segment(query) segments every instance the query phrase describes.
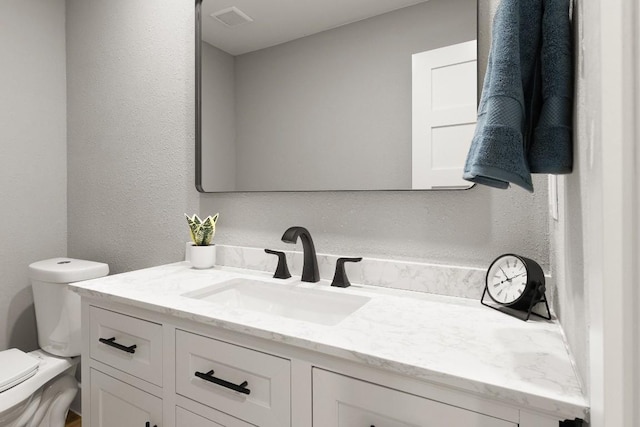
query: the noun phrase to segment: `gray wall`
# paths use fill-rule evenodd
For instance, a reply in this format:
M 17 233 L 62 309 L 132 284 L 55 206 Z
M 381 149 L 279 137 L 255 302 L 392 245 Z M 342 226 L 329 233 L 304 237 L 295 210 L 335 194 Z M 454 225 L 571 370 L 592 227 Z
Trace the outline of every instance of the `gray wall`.
M 194 3 L 185 1 L 163 0 L 151 2 L 143 0 L 67 0 L 68 132 L 68 218 L 70 255 L 109 263 L 114 273 L 180 260 L 189 233 L 183 213 L 194 213 L 198 205 L 194 182 Z
M 202 84 L 201 88 L 202 110 L 202 164 L 208 165 L 202 169 L 202 183 L 205 191 L 234 191 L 236 187 L 236 154 L 235 66 L 235 60 L 233 56 L 203 41 L 201 54 L 202 68 Z
M 27 268 L 31 262 L 57 256 L 65 256 L 67 248 L 66 193 L 66 111 L 65 54 L 65 0 L 53 0 L 41 2 L 27 2 L 20 0 L 0 1 L 0 81 L 3 87 L 0 101 L 0 351 L 14 346 L 26 351 L 37 348 L 33 301 Z
M 285 190 L 316 190 L 411 189 L 411 107 L 412 91 L 411 54 L 476 39 L 476 0 L 432 0 L 427 2 L 237 57 L 236 68 L 238 188 L 247 191 L 276 189 Z
M 589 346 L 589 304 L 586 291 L 595 275 L 589 274 L 594 268 L 584 264 L 595 249 L 587 247 L 584 236 L 599 228 L 600 218 L 594 213 L 601 204 L 598 195 L 601 184 L 597 178 L 602 175 L 597 162 L 590 162 L 588 156 L 601 157 L 596 153 L 590 154 L 593 149 L 591 143 L 599 133 L 598 116 L 600 101 L 598 97 L 600 77 L 599 22 L 599 3 L 579 0 L 574 2 L 573 15 L 575 63 L 576 71 L 574 124 L 574 169 L 572 174 L 558 177 L 558 196 L 559 212 L 558 221 L 550 220 L 550 259 L 555 285 L 550 291 L 554 310 L 562 326 L 586 393 L 590 395 L 589 371 L 590 367 Z M 479 39 L 490 40 L 490 21 L 500 0 L 479 0 Z M 480 58 L 487 58 L 489 43 L 479 45 Z M 487 65 L 480 63 L 481 73 Z
M 588 337 L 590 315 L 587 289 L 592 286 L 598 275 L 588 273 L 596 268 L 584 260 L 599 258 L 593 255 L 597 242 L 588 243 L 585 238 L 601 228 L 600 210 L 602 205 L 600 193 L 601 183 L 596 177 L 602 176 L 600 162 L 589 160 L 602 158 L 596 151 L 600 144 L 594 144 L 600 132 L 598 121 L 600 110 L 600 84 L 599 9 L 598 2 L 577 0 L 574 7 L 574 29 L 576 48 L 576 111 L 574 115 L 574 171 L 559 182 L 560 213 L 558 222 L 551 222 L 552 263 L 557 282 L 556 311 L 562 325 L 586 391 L 590 390 L 589 375 L 590 362 Z
M 215 240 L 220 243 L 260 247 L 291 248 L 280 241 L 281 234 L 291 225 L 306 225 L 313 235 L 317 252 L 359 256 L 371 256 L 428 261 L 486 267 L 499 254 L 512 251 L 538 260 L 546 269 L 549 265 L 549 256 L 546 178 L 533 180 L 537 190 L 533 195 L 517 188 L 504 191 L 477 186 L 465 191 L 395 192 L 247 193 L 223 194 L 200 194 L 202 214 L 220 213 Z
M 180 259 L 188 233 L 181 213 L 198 208 L 198 197 L 193 184 L 193 5 L 188 2 L 165 1 L 151 4 L 142 0 L 99 1 L 68 0 L 69 123 L 69 250 L 71 255 L 81 255 L 110 263 L 114 271 L 123 271 Z M 504 192 L 480 187 L 458 192 L 390 192 L 246 193 L 199 195 L 200 215 L 221 213 L 215 241 L 222 243 L 266 247 L 285 247 L 280 241 L 281 233 L 292 224 L 306 225 L 312 230 L 318 251 L 324 252 L 427 260 L 485 267 L 499 253 L 513 251 L 532 257 L 548 268 L 549 258 L 546 179 L 535 180 L 536 192 L 532 195 L 516 188 Z
M 200 194 L 201 214 L 222 213 L 217 226 L 216 242 L 261 247 L 287 248 L 279 239 L 285 229 L 293 224 L 305 225 L 312 231 L 318 252 L 409 259 L 485 267 L 498 255 L 505 252 L 516 252 L 537 260 L 549 272 L 549 243 L 546 177 L 534 176 L 535 194 L 530 194 L 516 187 L 506 191 L 477 186 L 467 191 L 403 192 L 357 192 Z M 481 35 L 479 66 L 482 75 L 487 63 L 481 59 L 488 55 L 488 41 L 490 34 L 490 18 L 497 5 L 497 0 L 479 0 L 480 12 L 478 29 Z

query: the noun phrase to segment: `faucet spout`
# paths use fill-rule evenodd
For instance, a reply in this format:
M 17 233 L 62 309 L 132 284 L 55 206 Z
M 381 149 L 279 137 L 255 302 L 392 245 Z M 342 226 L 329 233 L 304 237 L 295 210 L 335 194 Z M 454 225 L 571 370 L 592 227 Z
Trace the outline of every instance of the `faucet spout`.
M 318 282 L 320 279 L 317 258 L 313 241 L 309 232 L 305 227 L 295 226 L 286 230 L 281 239 L 283 242 L 295 244 L 300 237 L 303 247 L 303 256 L 304 258 L 302 276 L 302 281 L 309 282 Z

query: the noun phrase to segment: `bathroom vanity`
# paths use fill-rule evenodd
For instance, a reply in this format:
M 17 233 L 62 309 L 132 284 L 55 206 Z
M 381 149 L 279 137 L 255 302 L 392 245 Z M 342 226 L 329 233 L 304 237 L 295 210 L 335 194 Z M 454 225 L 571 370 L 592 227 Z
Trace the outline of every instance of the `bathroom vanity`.
M 558 323 L 543 321 L 524 322 L 484 307 L 476 300 L 357 285 L 344 289 L 331 288 L 328 282 L 302 283 L 296 277 L 285 280 L 272 279 L 270 273 L 226 267 L 204 270 L 193 270 L 187 261 L 74 284 L 70 287 L 82 296 L 83 347 L 82 382 L 83 416 L 94 426 L 261 426 L 265 427 L 398 426 L 557 427 L 560 420 L 588 419 L 588 408 Z

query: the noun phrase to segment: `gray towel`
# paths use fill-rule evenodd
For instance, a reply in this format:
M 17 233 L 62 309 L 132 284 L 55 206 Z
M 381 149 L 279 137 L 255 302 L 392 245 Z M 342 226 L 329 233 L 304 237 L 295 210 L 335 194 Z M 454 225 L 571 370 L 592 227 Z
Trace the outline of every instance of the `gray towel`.
M 464 179 L 498 188 L 507 188 L 511 182 L 533 192 L 531 172 L 565 173 L 571 170 L 571 89 L 572 79 L 569 16 L 569 0 L 502 0 L 495 15 L 492 36 L 492 45 L 479 108 L 478 121 L 463 175 Z
M 570 0 L 545 0 L 542 26 L 542 50 L 541 54 L 542 76 L 542 94 L 543 102 L 539 118 L 528 154 L 529 167 L 532 173 L 566 174 L 571 172 L 573 163 L 572 124 L 573 89 L 573 73 L 571 29 L 569 15 Z

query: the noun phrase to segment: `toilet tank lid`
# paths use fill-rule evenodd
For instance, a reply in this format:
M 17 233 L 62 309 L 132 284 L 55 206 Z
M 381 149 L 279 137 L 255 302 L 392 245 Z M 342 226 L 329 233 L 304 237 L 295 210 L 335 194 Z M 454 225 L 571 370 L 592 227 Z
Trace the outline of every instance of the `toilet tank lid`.
M 69 258 L 55 258 L 36 262 L 29 265 L 29 275 L 30 279 L 54 283 L 69 283 L 92 279 L 102 277 L 108 275 L 109 271 L 109 266 L 105 263 Z

